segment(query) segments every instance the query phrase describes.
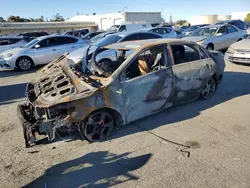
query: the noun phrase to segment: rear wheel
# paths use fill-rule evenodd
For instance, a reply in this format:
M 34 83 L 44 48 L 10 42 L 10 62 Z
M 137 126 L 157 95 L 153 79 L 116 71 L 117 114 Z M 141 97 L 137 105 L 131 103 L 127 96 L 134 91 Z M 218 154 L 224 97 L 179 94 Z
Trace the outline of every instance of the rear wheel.
M 18 59 L 16 63 L 16 67 L 20 70 L 25 71 L 32 69 L 34 66 L 34 64 L 31 58 L 27 57 L 22 57 Z
M 114 119 L 111 114 L 105 111 L 100 111 L 90 115 L 87 119 L 82 128 L 84 136 L 89 142 L 96 142 L 101 141 L 105 139 L 110 135 L 113 130 L 115 123 Z
M 206 48 L 208 50 L 214 50 L 214 45 L 212 44 L 208 44 Z
M 216 82 L 214 78 L 211 78 L 208 82 L 204 88 L 201 93 L 201 98 L 205 100 L 209 99 L 213 96 L 215 92 L 217 87 Z

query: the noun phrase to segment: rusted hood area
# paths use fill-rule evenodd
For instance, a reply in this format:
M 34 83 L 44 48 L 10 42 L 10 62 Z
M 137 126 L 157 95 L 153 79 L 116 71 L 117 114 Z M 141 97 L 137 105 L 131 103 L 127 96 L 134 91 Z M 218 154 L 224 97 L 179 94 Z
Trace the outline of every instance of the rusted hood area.
M 41 107 L 49 107 L 54 105 L 71 101 L 77 94 L 81 94 L 81 97 L 89 96 L 93 92 L 97 90 L 83 81 L 71 72 L 67 64 L 65 57 L 61 57 L 61 58 L 47 65 L 38 71 L 37 70 L 37 75 L 36 80 L 33 80 L 27 87 L 27 95 L 28 99 L 34 106 Z

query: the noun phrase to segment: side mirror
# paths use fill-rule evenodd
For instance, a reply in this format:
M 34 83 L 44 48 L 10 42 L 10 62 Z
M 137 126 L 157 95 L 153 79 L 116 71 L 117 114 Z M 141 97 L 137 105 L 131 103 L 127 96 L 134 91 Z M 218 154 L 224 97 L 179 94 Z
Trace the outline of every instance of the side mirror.
M 40 47 L 39 43 L 38 45 L 37 43 L 35 46 L 35 49 L 39 49 Z
M 217 33 L 216 36 L 222 36 L 224 34 L 220 33 Z

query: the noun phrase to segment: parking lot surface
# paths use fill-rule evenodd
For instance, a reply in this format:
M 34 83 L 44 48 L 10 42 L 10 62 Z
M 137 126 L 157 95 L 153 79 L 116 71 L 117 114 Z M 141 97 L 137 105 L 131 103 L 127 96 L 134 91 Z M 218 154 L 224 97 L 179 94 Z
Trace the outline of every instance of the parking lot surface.
M 16 107 L 19 102 L 23 101 L 26 84 L 35 77 L 34 71 L 27 72 L 7 71 L 0 71 L 0 167 L 0 187 L 73 187 L 151 187 L 186 187 L 198 188 L 205 187 L 216 188 L 221 187 L 250 188 L 250 165 L 249 161 L 250 155 L 250 115 L 249 111 L 250 101 L 250 66 L 236 65 L 227 62 L 227 65 L 222 82 L 212 99 L 205 101 L 199 100 L 171 108 L 159 113 L 122 127 L 113 133 L 110 139 L 104 142 L 90 144 L 77 134 L 67 134 L 58 136 L 56 141 L 51 143 L 43 139 L 38 145 L 26 149 L 24 146 L 23 133 L 16 114 Z

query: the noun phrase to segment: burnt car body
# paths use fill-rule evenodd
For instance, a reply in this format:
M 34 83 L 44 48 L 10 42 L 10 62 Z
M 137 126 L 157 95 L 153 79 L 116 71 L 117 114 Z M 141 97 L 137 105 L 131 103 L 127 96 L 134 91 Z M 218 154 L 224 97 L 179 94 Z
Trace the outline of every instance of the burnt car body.
M 63 127 L 70 127 L 76 125 L 79 129 L 80 133 L 90 142 L 99 141 L 108 137 L 115 126 L 120 126 L 160 111 L 166 108 L 199 98 L 208 99 L 213 96 L 218 85 L 221 82 L 225 65 L 222 53 L 213 51 L 208 51 L 202 47 L 194 43 L 179 39 L 150 39 L 152 40 L 132 41 L 113 44 L 97 50 L 93 53 L 92 58 L 88 59 L 88 54 L 82 62 L 74 66 L 69 66 L 67 60 L 66 55 L 45 66 L 37 72 L 37 79 L 28 84 L 26 93 L 28 102 L 18 106 L 18 115 L 22 123 L 27 147 L 35 141 L 35 133 L 43 134 L 47 135 L 49 140 L 54 140 L 56 131 Z M 119 51 L 116 63 L 99 65 L 95 60 L 98 55 L 104 51 L 110 49 Z M 81 70 L 85 63 L 87 70 Z M 131 54 L 126 57 L 126 53 Z

